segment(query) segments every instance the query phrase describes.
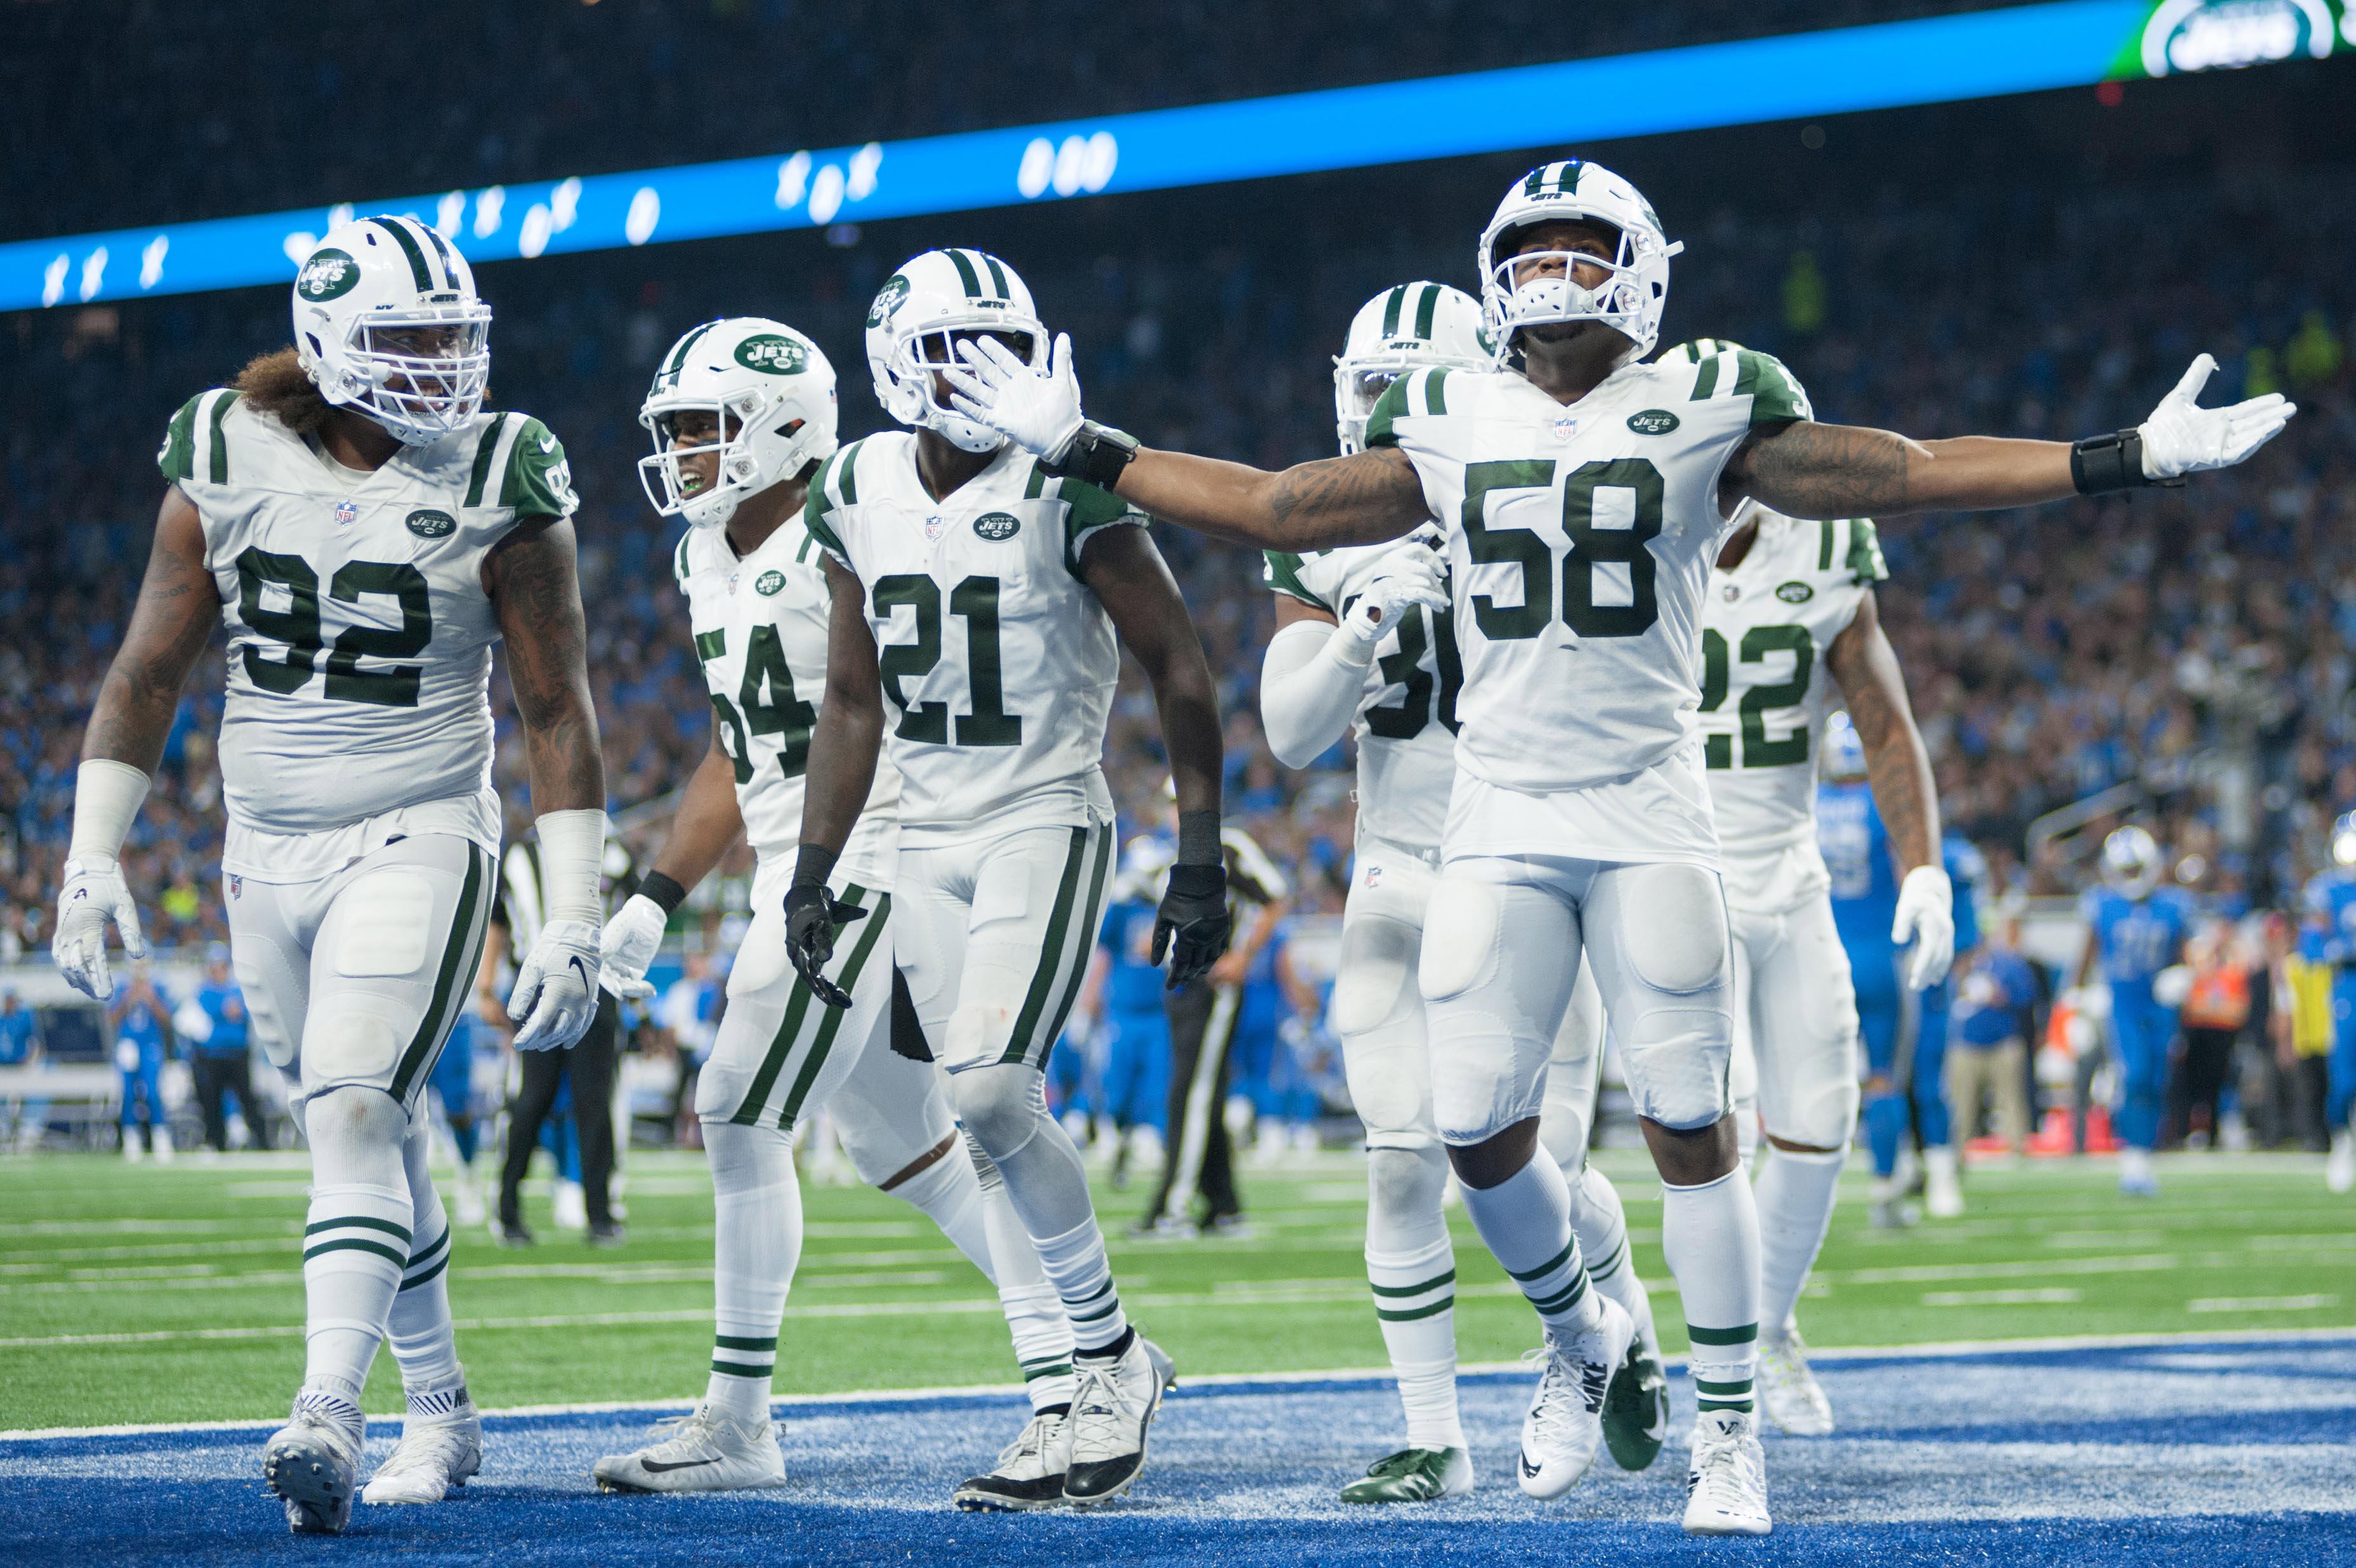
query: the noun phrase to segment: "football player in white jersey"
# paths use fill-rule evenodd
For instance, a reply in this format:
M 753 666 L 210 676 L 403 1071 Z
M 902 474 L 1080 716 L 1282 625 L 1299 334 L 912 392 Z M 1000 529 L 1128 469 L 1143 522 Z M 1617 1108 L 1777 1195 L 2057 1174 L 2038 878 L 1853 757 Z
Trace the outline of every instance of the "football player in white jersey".
M 851 908 L 825 890 L 866 797 L 890 703 L 890 757 L 902 779 L 898 902 L 903 973 L 926 1034 L 948 1070 L 958 1116 L 998 1172 L 1074 1328 L 1076 1386 L 1070 1412 L 1044 1456 L 1001 1462 L 1064 1477 L 1063 1499 L 1093 1505 L 1127 1490 L 1141 1467 L 1170 1361 L 1126 1321 L 1076 1147 L 1044 1103 L 1045 1063 L 1085 977 L 1112 862 L 1114 810 L 1100 762 L 1124 643 L 1152 684 L 1179 805 L 1179 845 L 1155 930 L 1154 961 L 1171 949 L 1173 985 L 1200 977 L 1226 948 L 1229 931 L 1220 829 L 1221 746 L 1215 692 L 1195 628 L 1138 511 L 1095 487 L 1054 472 L 988 426 L 948 409 L 941 372 L 957 364 L 958 345 L 985 338 L 1023 364 L 1044 366 L 1045 334 L 1026 285 L 1001 260 L 974 250 L 944 250 L 915 256 L 885 282 L 867 317 L 866 349 L 879 403 L 909 431 L 880 433 L 843 448 L 813 481 L 805 523 L 828 554 L 832 611 L 826 691 L 812 746 L 798 868 L 787 897 L 787 950 L 822 1000 L 847 1001 L 820 971 Z
M 1423 1006 L 1414 983 L 1454 772 L 1455 705 L 1462 680 L 1440 555 L 1421 536 L 1402 543 L 1265 556 L 1279 628 L 1267 651 L 1260 693 L 1263 725 L 1279 761 L 1303 768 L 1350 732 L 1357 746 L 1356 837 L 1332 1011 L 1354 1102 L 1366 1131 L 1369 1186 L 1366 1262 L 1378 1320 L 1405 1406 L 1408 1443 L 1343 1489 L 1345 1502 L 1417 1501 L 1469 1492 L 1474 1477 L 1455 1395 L 1454 1261 L 1441 1202 L 1449 1171 L 1435 1122 Z M 1344 454 L 1361 450 L 1366 418 L 1392 381 L 1420 367 L 1485 371 L 1490 363 L 1478 302 L 1451 286 L 1419 281 L 1379 293 L 1357 312 L 1334 370 L 1338 437 Z M 1603 1423 L 1616 1459 L 1631 1469 L 1648 1466 L 1666 1428 L 1665 1390 L 1644 1288 L 1627 1260 L 1622 1206 L 1602 1172 L 1585 1166 L 1583 1137 L 1569 1167 L 1575 1222 L 1598 1284 L 1631 1312 L 1644 1341 L 1612 1383 Z M 1549 1086 L 1584 1101 L 1578 1086 L 1549 1078 Z
M 953 383 L 959 406 L 1048 461 L 1169 521 L 1259 547 L 1296 553 L 1394 539 L 1434 520 L 1445 528 L 1463 671 L 1455 783 L 1419 972 L 1433 1042 L 1435 1117 L 1483 1237 L 1542 1312 L 1553 1348 L 1537 1405 L 1568 1382 L 1587 1409 L 1584 1421 L 1526 1424 L 1523 1466 L 1547 1488 L 1568 1487 L 1592 1461 L 1605 1383 L 1632 1331 L 1624 1313 L 1587 1288 L 1561 1171 L 1537 1146 L 1545 1061 L 1582 950 L 1590 961 L 1665 1190 L 1664 1244 L 1685 1305 L 1699 1404 L 1685 1525 L 1697 1533 L 1763 1533 L 1771 1527 L 1751 1397 L 1759 1289 L 1757 1217 L 1740 1169 L 1727 1090 L 1731 1047 L 1730 945 L 1697 732 L 1699 614 L 1711 563 L 1746 499 L 1807 519 L 2024 505 L 2154 483 L 2243 460 L 2294 412 L 2278 395 L 2211 411 L 2194 402 L 2215 363 L 2204 355 L 2143 426 L 2072 444 L 1976 438 L 1919 443 L 1884 432 L 1817 424 L 1792 375 L 1768 355 L 1729 350 L 1697 366 L 1650 363 L 1676 252 L 1648 201 L 1616 174 L 1574 159 L 1541 165 L 1508 189 L 1478 245 L 1485 319 L 1499 362 L 1489 373 L 1429 369 L 1398 380 L 1369 417 L 1365 451 L 1272 473 L 1161 451 L 1086 420 L 1065 343 L 1044 371 L 978 343 Z
M 428 1124 L 418 1101 L 476 971 L 494 890 L 500 832 L 487 689 L 493 644 L 502 641 L 526 737 L 550 908 L 509 1002 L 519 1049 L 568 1047 L 592 1021 L 597 986 L 605 783 L 586 672 L 569 465 L 556 438 L 529 415 L 483 412 L 490 311 L 448 240 L 412 218 L 389 216 L 339 225 L 303 262 L 292 294 L 294 347 L 250 364 L 235 388 L 203 392 L 176 415 L 158 459 L 168 486 L 138 605 L 87 728 L 54 952 L 66 978 L 95 997 L 111 993 L 102 925 L 111 916 L 133 954 L 141 944 L 118 854 L 146 791 L 186 675 L 224 618 L 229 628 L 229 682 L 220 749 L 229 823 L 222 859 L 233 964 L 260 1044 L 290 1080 L 311 1152 L 313 1184 L 305 1236 L 307 1366 L 290 1422 L 263 1449 L 263 1475 L 296 1531 L 338 1531 L 348 1523 L 363 1440 L 360 1394 L 380 1340 L 391 1338 L 408 1394 L 403 1440 L 369 1486 L 369 1502 L 433 1502 L 478 1467 L 480 1432 L 455 1353 L 446 1291 L 449 1226 L 427 1173 Z
M 603 982 L 619 993 L 652 994 L 644 979 L 671 914 L 742 833 L 756 851 L 752 921 L 731 970 L 727 1007 L 698 1085 L 697 1108 L 715 1187 L 715 1339 L 705 1398 L 689 1418 L 644 1451 L 598 1459 L 593 1474 L 610 1491 L 698 1491 L 778 1486 L 786 1477 L 769 1411 L 779 1322 L 800 1252 L 803 1219 L 793 1152 L 801 1128 L 826 1108 L 860 1176 L 925 1211 L 1001 1289 L 1035 1408 L 1069 1406 L 1071 1330 L 1024 1235 L 1001 1198 L 990 1213 L 933 1062 L 891 1048 L 899 775 L 883 763 L 830 884 L 835 897 L 869 912 L 829 977 L 853 999 L 847 1012 L 817 1004 L 784 951 L 783 892 L 799 838 L 804 773 L 825 673 L 830 607 L 822 555 L 799 520 L 810 478 L 837 447 L 836 374 L 819 348 L 789 326 L 743 317 L 697 326 L 664 355 L 639 415 L 656 443 L 640 473 L 658 512 L 688 521 L 674 563 L 715 715 L 711 746 L 644 880 L 605 929 Z M 1013 1282 L 992 1264 L 993 1245 L 1014 1253 Z
M 1762 1122 L 1770 1154 L 1753 1182 L 1762 1245 L 1760 1394 L 1769 1418 L 1789 1434 L 1823 1436 L 1833 1429 L 1830 1405 L 1810 1370 L 1794 1317 L 1800 1293 L 1826 1231 L 1858 1106 L 1857 1014 L 1849 964 L 1835 926 L 1815 820 L 1820 736 L 1836 686 L 1863 741 L 1879 809 L 1903 877 L 1893 943 L 1911 946 L 1905 978 L 1915 990 L 1938 983 L 1953 954 L 1952 890 L 1941 862 L 1936 790 L 1894 651 L 1879 625 L 1873 584 L 1888 575 L 1872 521 L 1861 519 L 1802 521 L 1746 502 L 1714 562 L 1702 612 L 1701 729 L 1733 943 L 1735 1053 L 1731 1077 L 1739 1137 L 1747 1162 Z M 1708 338 L 1668 350 L 1663 361 L 1694 367 L 1738 347 Z

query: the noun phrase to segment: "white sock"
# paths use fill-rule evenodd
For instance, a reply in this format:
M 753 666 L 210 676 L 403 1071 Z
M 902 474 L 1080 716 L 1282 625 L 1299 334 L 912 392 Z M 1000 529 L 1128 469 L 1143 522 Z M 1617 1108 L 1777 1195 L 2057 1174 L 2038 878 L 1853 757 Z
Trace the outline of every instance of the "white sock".
M 1462 1187 L 1465 1207 L 1482 1238 L 1548 1327 L 1562 1336 L 1592 1328 L 1601 1312 L 1570 1224 L 1569 1189 L 1560 1168 L 1542 1145 L 1518 1173 L 1488 1188 Z
M 1376 1148 L 1368 1150 L 1369 1199 L 1365 1262 L 1378 1322 L 1396 1379 L 1405 1416 L 1407 1445 L 1420 1448 L 1468 1447 L 1461 1421 L 1455 1381 L 1457 1361 L 1453 1319 L 1456 1276 L 1451 1244 L 1440 1201 L 1448 1176 L 1445 1153 L 1436 1145 L 1419 1149 Z
M 790 1133 L 774 1127 L 748 1126 L 706 1120 L 702 1131 L 713 1180 L 715 1225 L 714 1348 L 705 1404 L 736 1421 L 757 1423 L 768 1420 L 779 1325 L 803 1241 L 803 1214 Z
M 1110 1273 L 1108 1251 L 1100 1230 L 1093 1216 L 1062 1235 L 1033 1240 L 1044 1273 L 1053 1283 L 1071 1328 L 1076 1356 L 1102 1355 L 1128 1339 L 1128 1323 Z
M 332 1090 L 305 1107 L 314 1176 L 304 1241 L 306 1323 L 305 1388 L 326 1388 L 357 1403 L 388 1320 L 412 1249 L 413 1209 L 402 1155 L 407 1116 L 390 1097 L 369 1089 Z
M 1646 1290 L 1634 1267 L 1628 1242 L 1623 1207 L 1614 1186 L 1600 1170 L 1590 1165 L 1569 1186 L 1571 1224 L 1584 1257 L 1590 1260 L 1588 1275 L 1597 1289 L 1622 1305 L 1634 1322 L 1639 1343 L 1657 1360 L 1660 1353 L 1654 1316 Z
M 1127 1345 L 1128 1324 L 1112 1281 L 1105 1244 L 1089 1197 L 1085 1164 L 1067 1134 L 1044 1108 L 1043 1072 L 1022 1063 L 1001 1063 L 969 1069 L 951 1077 L 952 1098 L 967 1129 L 1001 1174 L 1006 1197 L 1031 1238 L 1045 1276 L 1055 1285 L 1074 1334 L 1076 1355 L 1096 1357 Z
M 1836 1204 L 1837 1185 L 1847 1156 L 1847 1148 L 1829 1152 L 1800 1152 L 1774 1146 L 1753 1187 L 1760 1239 L 1762 1290 L 1760 1321 L 1769 1333 L 1779 1333 L 1792 1321 L 1805 1281 L 1824 1241 Z
M 404 1142 L 404 1170 L 411 1189 L 413 1244 L 389 1316 L 387 1340 L 401 1370 L 410 1416 L 429 1419 L 446 1416 L 466 1402 L 462 1371 L 455 1352 L 454 1328 L 446 1288 L 452 1238 L 446 1214 L 428 1172 L 429 1139 L 421 1128 Z
M 1074 1395 L 1073 1335 L 1059 1295 L 1046 1277 L 1034 1245 L 1007 1196 L 1004 1183 L 995 1165 L 968 1134 L 965 1140 L 969 1161 L 975 1172 L 997 1288 L 1019 1365 L 1033 1411 L 1069 1407 Z
M 927 1215 L 957 1249 L 989 1278 L 996 1277 L 980 1182 L 964 1138 L 958 1136 L 951 1149 L 921 1170 L 883 1190 Z
M 1751 1411 L 1761 1293 L 1759 1222 L 1750 1185 L 1739 1168 L 1708 1183 L 1682 1187 L 1664 1183 L 1663 1243 L 1669 1268 L 1679 1287 L 1690 1342 L 1689 1361 L 1700 1411 Z

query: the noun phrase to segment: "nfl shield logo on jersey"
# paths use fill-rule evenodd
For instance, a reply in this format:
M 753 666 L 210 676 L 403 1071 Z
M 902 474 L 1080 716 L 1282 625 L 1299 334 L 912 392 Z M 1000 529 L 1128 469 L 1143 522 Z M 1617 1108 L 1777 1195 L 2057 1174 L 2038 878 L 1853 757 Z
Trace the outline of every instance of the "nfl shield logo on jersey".
M 229 890 L 232 899 L 241 898 L 242 884 L 241 875 L 231 874 L 229 878 Z
M 937 513 L 927 517 L 924 524 L 924 531 L 928 542 L 937 542 L 945 530 L 946 519 Z
M 1577 417 L 1567 415 L 1556 420 L 1552 426 L 1552 435 L 1558 441 L 1568 442 L 1575 438 L 1580 423 Z
M 356 521 L 359 514 L 359 508 L 354 500 L 348 499 L 339 502 L 333 510 L 334 521 L 339 526 L 348 526 Z

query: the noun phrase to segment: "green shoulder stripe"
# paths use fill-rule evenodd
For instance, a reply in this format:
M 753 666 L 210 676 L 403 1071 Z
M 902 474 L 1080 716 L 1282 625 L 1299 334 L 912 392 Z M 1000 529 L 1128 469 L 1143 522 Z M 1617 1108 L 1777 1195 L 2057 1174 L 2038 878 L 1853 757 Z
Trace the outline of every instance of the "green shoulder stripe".
M 683 587 L 691 574 L 687 553 L 690 541 L 692 537 L 693 532 L 691 528 L 683 533 L 675 550 L 674 558 L 674 574 L 676 582 Z
M 498 504 L 520 515 L 548 515 L 561 520 L 571 516 L 579 505 L 573 489 L 570 465 L 562 446 L 538 419 L 527 416 L 511 448 Z
M 1290 596 L 1330 614 L 1335 614 L 1333 608 L 1308 588 L 1300 575 L 1303 564 L 1303 556 L 1292 553 L 1264 551 L 1264 579 L 1272 591 Z
M 205 400 L 213 394 L 209 390 L 187 400 L 171 419 L 165 442 L 157 455 L 158 467 L 166 481 L 176 482 L 196 479 L 198 428 Z M 238 394 L 232 393 L 221 400 L 221 407 L 216 410 L 209 438 L 212 443 L 220 443 L 219 418 L 225 412 L 227 403 Z M 226 467 L 225 456 L 215 459 L 214 472 Z
M 1058 485 L 1057 497 L 1065 505 L 1065 565 L 1076 575 L 1079 572 L 1079 555 L 1088 537 L 1106 527 L 1126 523 L 1143 525 L 1147 521 L 1143 514 L 1113 494 L 1078 478 L 1066 478 Z
M 1878 540 L 1878 531 L 1872 520 L 1858 519 L 1847 522 L 1849 542 L 1844 564 L 1857 584 L 1866 585 L 1887 579 L 1889 571 Z
M 856 450 L 857 443 L 827 458 L 809 488 L 803 515 L 804 528 L 829 553 L 849 567 L 851 558 L 829 516 L 837 509 L 832 498 L 836 470 L 844 467 Z
M 209 423 L 209 472 L 211 482 L 223 485 L 230 481 L 230 475 L 224 422 L 230 411 L 241 396 L 241 392 L 231 390 L 222 392 L 214 402 Z
M 1403 377 L 1393 381 L 1382 395 L 1368 417 L 1364 440 L 1365 446 L 1368 449 L 1398 446 L 1395 421 L 1408 414 L 1407 388 L 1412 377 Z
M 1424 374 L 1423 381 L 1423 398 L 1428 414 L 1437 416 L 1446 415 L 1447 410 L 1444 390 L 1448 371 L 1444 368 L 1434 368 Z
M 1813 418 L 1807 397 L 1794 374 L 1775 357 L 1756 350 L 1741 349 L 1736 355 L 1740 368 L 1735 394 L 1752 398 L 1751 423 L 1754 425 Z

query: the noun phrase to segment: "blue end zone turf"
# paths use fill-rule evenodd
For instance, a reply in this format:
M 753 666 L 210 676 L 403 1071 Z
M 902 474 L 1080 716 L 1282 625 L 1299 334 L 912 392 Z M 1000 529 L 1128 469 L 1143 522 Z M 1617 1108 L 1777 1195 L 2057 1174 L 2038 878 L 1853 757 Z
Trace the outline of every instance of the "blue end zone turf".
M 1481 1478 L 1471 1498 L 1414 1508 L 1347 1509 L 1333 1497 L 1340 1484 L 1395 1445 L 1399 1420 L 1387 1384 L 1368 1378 L 1182 1388 L 1155 1426 L 1150 1467 L 1135 1497 L 1090 1516 L 974 1517 L 950 1511 L 947 1494 L 1016 1432 L 1024 1412 L 1015 1397 L 892 1398 L 786 1404 L 779 1420 L 790 1481 L 781 1490 L 713 1498 L 601 1497 L 587 1477 L 594 1456 L 638 1445 L 647 1412 L 493 1417 L 482 1478 L 433 1509 L 360 1509 L 344 1541 L 291 1539 L 257 1478 L 262 1429 L 0 1441 L 0 1552 L 9 1563 L 398 1560 L 405 1563 L 1184 1563 L 1192 1568 L 1284 1563 L 1685 1562 L 2141 1563 L 2175 1557 L 2205 1564 L 2356 1561 L 2356 1337 L 1832 1359 L 1818 1367 L 1843 1428 L 1832 1440 L 1767 1439 L 1775 1534 L 1762 1541 L 1695 1541 L 1678 1530 L 1684 1460 L 1677 1436 L 1651 1472 L 1631 1477 L 1603 1466 L 1567 1498 L 1539 1506 L 1515 1487 L 1510 1459 L 1529 1380 L 1498 1373 L 1466 1378 L 1462 1396 Z M 371 1426 L 370 1466 L 391 1447 L 393 1425 Z M 1683 1378 L 1676 1433 L 1691 1418 Z

